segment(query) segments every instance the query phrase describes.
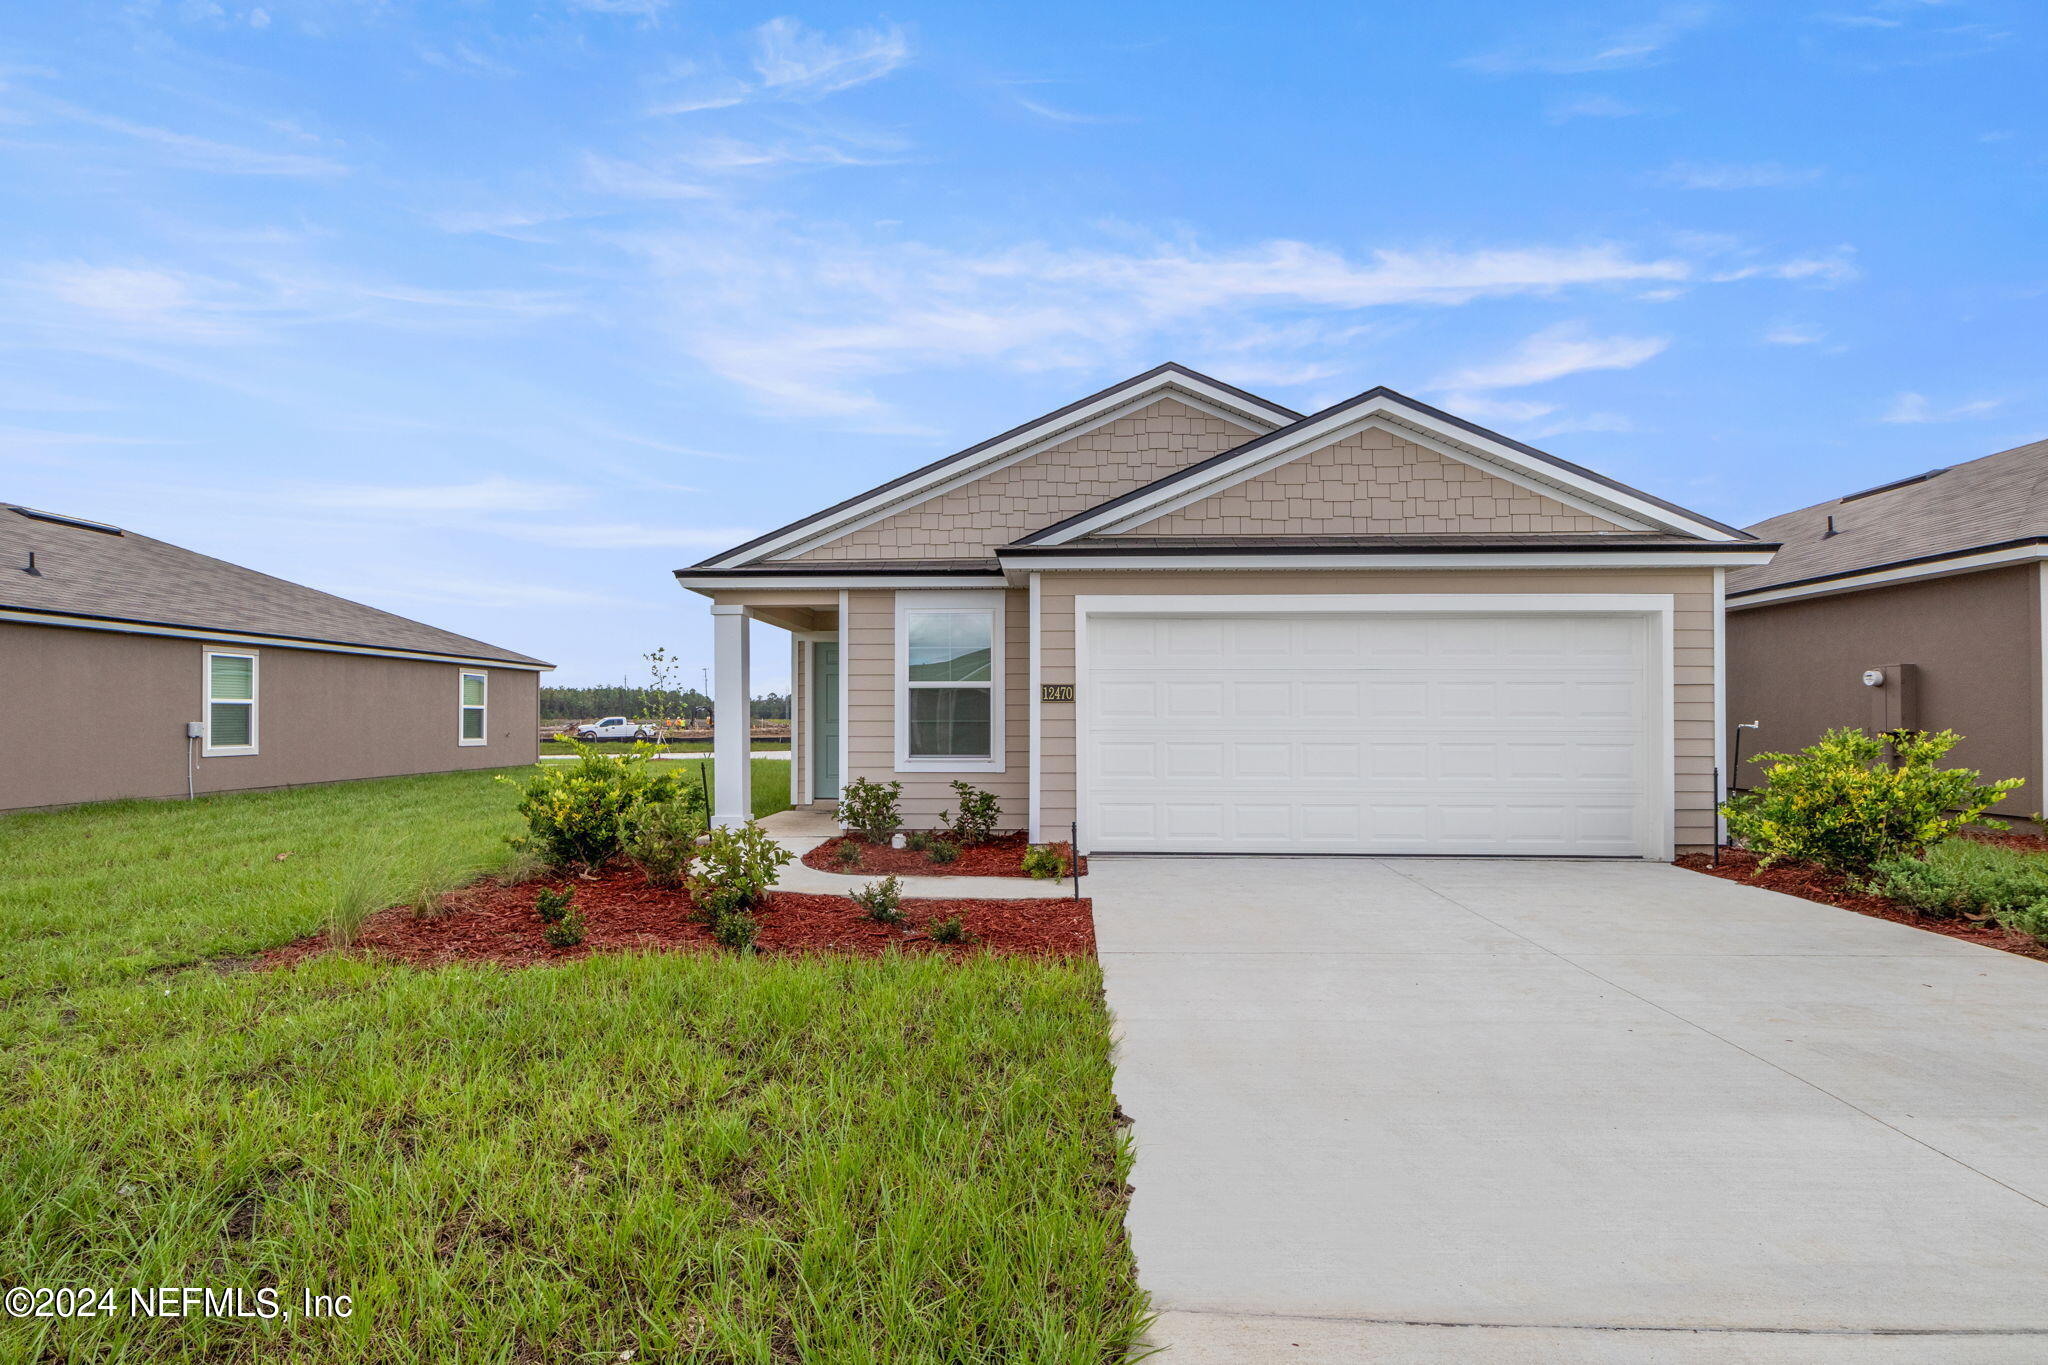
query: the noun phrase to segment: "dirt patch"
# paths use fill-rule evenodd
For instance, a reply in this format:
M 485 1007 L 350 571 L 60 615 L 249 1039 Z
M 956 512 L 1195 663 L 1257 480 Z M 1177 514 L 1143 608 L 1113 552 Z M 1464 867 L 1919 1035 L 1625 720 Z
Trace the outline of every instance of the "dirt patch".
M 1003 835 L 983 845 L 962 848 L 959 857 L 952 863 L 936 863 L 926 853 L 909 849 L 895 849 L 885 844 L 869 844 L 857 836 L 835 836 L 803 856 L 802 863 L 817 870 L 852 875 L 899 875 L 1023 877 L 1022 858 L 1031 845 L 1023 833 Z M 849 847 L 859 852 L 858 862 L 841 863 L 840 848 Z M 1049 845 L 1064 858 L 1071 858 L 1067 843 Z M 1088 859 L 1081 858 L 1081 873 L 1085 878 Z
M 652 887 L 637 870 L 616 869 L 594 878 L 550 879 L 511 887 L 485 881 L 447 896 L 441 914 L 421 918 L 405 907 L 391 907 L 368 917 L 357 938 L 360 950 L 420 966 L 479 961 L 509 966 L 576 960 L 600 952 L 681 950 L 722 952 L 700 921 L 687 891 Z M 872 921 L 847 897 L 775 891 L 759 914 L 758 949 L 768 953 L 840 952 L 877 955 L 893 946 L 905 952 L 956 953 L 979 951 L 1050 956 L 1093 955 L 1092 902 L 1067 898 L 1008 900 L 969 898 L 903 900 L 904 925 L 892 926 Z M 552 887 L 571 891 L 587 928 L 584 944 L 555 949 L 544 942 L 534 902 L 540 890 Z M 258 969 L 288 965 L 329 950 L 324 934 L 309 936 L 263 954 Z M 937 945 L 924 932 L 929 921 L 958 916 L 972 939 L 965 945 Z
M 1846 878 L 1807 864 L 1779 864 L 1759 870 L 1756 856 L 1745 850 L 1723 850 L 1719 868 L 1710 865 L 1710 855 L 1694 853 L 1678 856 L 1676 865 L 1698 872 L 1803 898 L 2042 961 L 2048 961 L 2048 949 L 2027 935 L 2015 933 L 1993 923 L 1981 923 L 1965 918 L 1933 918 L 1890 898 L 1857 891 Z

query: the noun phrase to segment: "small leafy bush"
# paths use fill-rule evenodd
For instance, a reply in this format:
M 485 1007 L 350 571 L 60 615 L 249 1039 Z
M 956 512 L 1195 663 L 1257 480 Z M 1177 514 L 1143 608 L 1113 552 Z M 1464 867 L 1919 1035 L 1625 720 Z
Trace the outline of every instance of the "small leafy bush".
M 904 918 L 901 908 L 901 885 L 898 878 L 892 875 L 852 892 L 850 897 L 862 907 L 868 919 L 887 924 L 900 924 Z
M 1851 728 L 1834 729 L 1799 754 L 1758 754 L 1757 761 L 1769 765 L 1764 786 L 1733 798 L 1721 807 L 1732 836 L 1757 853 L 1763 866 L 1784 860 L 1807 861 L 1837 873 L 1865 874 L 1884 859 L 1916 855 L 1972 823 L 2023 781 L 2014 778 L 1982 786 L 1975 770 L 1938 768 L 1938 762 L 1961 738 L 1952 731 L 1929 733 L 1899 732 L 1892 737 L 1893 762 L 1885 762 L 1885 739 Z
M 758 931 L 758 923 L 752 912 L 745 910 L 726 910 L 713 917 L 710 927 L 714 940 L 722 946 L 740 953 L 753 952 Z
M 958 845 L 942 840 L 933 840 L 927 851 L 927 856 L 933 864 L 940 865 L 950 864 L 958 860 L 962 852 Z
M 2031 937 L 2038 943 L 2048 947 L 2048 898 L 2024 906 L 2000 912 L 1996 916 L 1999 923 L 2008 930 Z
M 923 853 L 930 850 L 935 841 L 933 834 L 929 830 L 920 830 L 907 831 L 906 838 L 906 848 L 912 851 Z
M 861 860 L 860 846 L 851 840 L 845 840 L 837 845 L 834 857 L 841 866 L 849 868 L 856 867 Z
M 554 888 L 544 888 L 537 894 L 535 905 L 536 914 L 544 923 L 552 925 L 562 922 L 570 911 L 574 895 L 573 891 Z
M 997 797 L 992 793 L 978 789 L 965 781 L 956 780 L 951 783 L 959 809 L 957 814 L 942 813 L 940 818 L 958 843 L 969 847 L 987 843 L 992 837 L 1001 812 Z
M 2009 914 L 2048 900 L 2048 856 L 1964 839 L 1950 839 L 1928 850 L 1924 858 L 1898 857 L 1881 860 L 1861 883 L 1872 892 L 1893 898 L 1931 916 L 1987 918 Z
M 869 843 L 886 843 L 901 824 L 900 802 L 902 786 L 901 782 L 878 783 L 863 777 L 843 785 L 838 805 L 838 818 L 846 827 L 859 833 Z
M 699 794 L 688 788 L 675 799 L 660 801 L 639 800 L 622 817 L 622 848 L 628 858 L 641 870 L 653 886 L 671 888 L 682 884 L 697 850 L 696 842 L 707 826 Z
M 750 912 L 762 902 L 776 881 L 779 869 L 793 857 L 754 822 L 713 829 L 695 858 L 688 877 L 689 889 L 701 915 L 716 929 L 720 917 L 732 911 Z
M 1031 878 L 1056 880 L 1064 878 L 1067 872 L 1067 860 L 1056 845 L 1031 845 L 1025 852 L 1021 860 L 1021 869 Z
M 548 945 L 558 948 L 566 948 L 580 945 L 586 937 L 585 925 L 581 914 L 573 908 L 568 908 L 559 919 L 546 925 L 543 929 L 543 937 Z
M 943 944 L 961 944 L 969 942 L 971 938 L 962 919 L 957 915 L 945 918 L 933 918 L 927 925 L 927 933 L 932 942 Z
M 528 823 L 528 834 L 513 841 L 515 848 L 533 852 L 552 866 L 598 867 L 620 850 L 622 816 L 637 803 L 674 800 L 685 787 L 676 773 L 653 769 L 653 747 L 636 745 L 631 752 L 614 756 L 577 741 L 569 741 L 581 761 L 542 767 L 522 783 L 507 777 L 500 778 L 523 788 L 518 810 Z

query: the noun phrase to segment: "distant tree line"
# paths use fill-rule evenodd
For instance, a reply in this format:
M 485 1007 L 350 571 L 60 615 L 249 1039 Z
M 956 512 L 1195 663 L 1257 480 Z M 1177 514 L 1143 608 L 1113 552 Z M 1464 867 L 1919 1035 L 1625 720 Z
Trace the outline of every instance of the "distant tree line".
M 543 720 L 589 720 L 608 715 L 623 715 L 634 718 L 656 715 L 687 716 L 698 722 L 711 714 L 711 700 L 695 688 L 681 691 L 619 685 L 590 687 L 540 687 L 540 715 Z M 789 697 L 773 693 L 751 699 L 751 716 L 755 720 L 774 719 L 786 720 L 789 716 Z

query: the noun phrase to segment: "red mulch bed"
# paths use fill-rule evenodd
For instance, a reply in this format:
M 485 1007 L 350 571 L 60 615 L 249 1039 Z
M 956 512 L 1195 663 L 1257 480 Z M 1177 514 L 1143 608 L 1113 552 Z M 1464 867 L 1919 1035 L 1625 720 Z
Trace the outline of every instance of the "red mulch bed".
M 983 845 L 962 848 L 959 859 L 949 864 L 934 863 L 926 853 L 869 843 L 857 836 L 835 836 L 803 856 L 802 863 L 817 870 L 854 875 L 908 875 L 1025 877 L 1020 863 L 1030 842 L 1023 833 L 1003 834 Z M 848 844 L 860 851 L 860 862 L 844 866 L 837 861 L 838 848 Z M 1072 857 L 1067 843 L 1049 845 L 1065 857 Z M 1080 859 L 1081 875 L 1087 874 L 1087 858 Z
M 1756 855 L 1748 851 L 1723 849 L 1719 868 L 1711 865 L 1710 855 L 1695 853 L 1680 855 L 1675 861 L 1678 866 L 1717 877 L 1756 886 L 2047 962 L 2048 949 L 2027 935 L 2011 932 L 1995 924 L 1980 924 L 1965 918 L 1946 919 L 1927 916 L 1886 896 L 1861 893 L 1851 889 L 1846 878 L 1807 864 L 1779 864 L 1759 870 Z
M 423 919 L 404 906 L 381 910 L 365 921 L 357 946 L 376 955 L 424 967 L 459 962 L 520 966 L 580 959 L 599 952 L 680 950 L 722 952 L 699 921 L 687 891 L 653 888 L 636 869 L 611 869 L 596 878 L 549 879 L 510 887 L 486 880 L 445 897 L 441 914 Z M 907 953 L 991 953 L 1048 956 L 1093 955 L 1092 903 L 1087 899 L 904 899 L 905 924 L 893 927 L 872 921 L 847 897 L 774 891 L 758 914 L 760 952 L 785 955 L 824 952 L 876 955 L 893 946 Z M 586 926 L 585 942 L 571 949 L 546 945 L 533 901 L 544 887 L 571 889 Z M 255 964 L 259 970 L 288 965 L 328 951 L 325 934 L 309 936 L 265 953 Z M 924 932 L 930 919 L 961 917 L 972 939 L 964 945 L 937 945 Z

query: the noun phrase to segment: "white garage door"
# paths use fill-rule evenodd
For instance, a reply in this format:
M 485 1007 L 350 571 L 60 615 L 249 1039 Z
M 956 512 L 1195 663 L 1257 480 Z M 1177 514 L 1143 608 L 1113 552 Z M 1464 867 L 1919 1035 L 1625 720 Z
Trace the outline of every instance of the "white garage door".
M 1090 616 L 1086 629 L 1086 675 L 1081 681 L 1084 837 L 1094 850 L 1131 851 L 1658 856 L 1667 800 L 1656 791 L 1648 619 L 1629 615 L 1390 614 Z

